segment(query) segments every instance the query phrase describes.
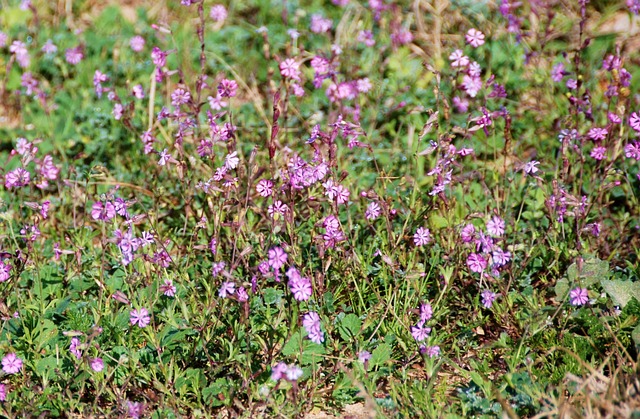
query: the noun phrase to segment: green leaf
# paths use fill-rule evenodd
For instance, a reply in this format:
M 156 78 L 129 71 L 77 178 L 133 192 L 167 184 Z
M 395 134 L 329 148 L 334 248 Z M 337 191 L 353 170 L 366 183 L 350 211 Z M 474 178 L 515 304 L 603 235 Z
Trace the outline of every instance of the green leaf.
M 640 348 L 640 324 L 638 324 L 633 330 L 631 334 L 631 336 L 634 342 L 635 342 L 636 348 Z
M 369 369 L 380 366 L 384 365 L 388 361 L 390 360 L 392 350 L 391 346 L 385 343 L 381 343 L 375 348 L 371 354 L 371 357 L 369 361 Z
M 346 341 L 350 341 L 356 336 L 360 333 L 361 325 L 361 320 L 354 314 L 348 314 L 343 318 L 338 327 L 339 333 L 342 339 Z
M 624 308 L 631 299 L 635 297 L 636 299 L 640 301 L 640 282 L 625 281 L 619 280 L 601 280 L 601 284 L 605 292 L 611 297 L 614 304 Z
M 555 291 L 557 300 L 563 300 L 571 287 L 579 285 L 582 287 L 586 288 L 595 284 L 609 277 L 609 266 L 608 262 L 594 258 L 592 259 L 588 259 L 583 262 L 582 271 L 579 271 L 577 263 L 573 263 L 567 270 L 567 278 L 563 278 L 558 280 L 555 286 Z
M 300 355 L 299 358 L 300 365 L 308 365 L 320 361 L 326 352 L 324 346 L 310 341 L 306 336 L 303 336 L 303 331 L 299 330 L 297 333 L 293 334 L 291 338 L 283 348 L 282 354 L 286 356 Z

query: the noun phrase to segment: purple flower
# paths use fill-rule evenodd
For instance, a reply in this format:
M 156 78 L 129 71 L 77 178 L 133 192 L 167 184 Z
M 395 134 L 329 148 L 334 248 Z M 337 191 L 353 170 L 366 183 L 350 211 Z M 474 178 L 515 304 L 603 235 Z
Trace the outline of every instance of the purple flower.
M 332 27 L 333 22 L 330 19 L 324 18 L 321 15 L 315 14 L 311 16 L 310 30 L 315 33 L 319 33 L 328 32 Z
M 280 247 L 274 247 L 268 251 L 268 262 L 270 267 L 274 270 L 278 270 L 286 264 L 288 256 L 284 250 Z
M 7 353 L 2 360 L 2 367 L 3 371 L 7 374 L 14 374 L 18 373 L 21 369 L 23 365 L 23 361 L 14 353 Z
M 90 363 L 90 367 L 96 372 L 99 372 L 103 370 L 104 368 L 104 363 L 102 359 L 100 358 L 93 358 Z
M 591 157 L 598 161 L 603 160 L 606 158 L 606 148 L 601 146 L 598 146 L 593 149 L 590 154 Z
M 290 268 L 287 274 L 289 281 L 288 285 L 295 299 L 299 301 L 304 301 L 308 300 L 311 296 L 313 292 L 312 284 L 309 278 L 303 276 L 294 268 Z
M 481 294 L 482 302 L 483 306 L 488 309 L 492 307 L 492 305 L 493 301 L 497 298 L 497 294 L 489 290 L 484 290 Z
M 67 49 L 65 53 L 65 58 L 67 62 L 73 65 L 77 65 L 83 58 L 84 56 L 82 50 L 80 46 L 77 47 L 68 49 Z
M 422 322 L 426 322 L 426 321 L 431 319 L 433 314 L 433 310 L 431 304 L 429 303 L 422 303 L 420 307 L 420 321 Z
M 440 352 L 440 347 L 436 345 L 434 346 L 430 346 L 425 348 L 425 354 L 431 358 L 433 358 L 439 356 Z
M 227 282 L 223 282 L 223 283 L 220 287 L 218 294 L 221 298 L 226 298 L 231 295 L 235 294 L 235 283 L 228 281 Z
M 577 287 L 570 291 L 570 301 L 571 305 L 578 306 L 585 305 L 588 301 L 588 292 L 586 288 Z M 3 363 L 4 365 L 4 360 Z
M 374 202 L 370 202 L 365 212 L 365 218 L 368 220 L 374 220 L 379 217 L 381 213 L 381 209 L 378 203 Z
M 365 363 L 369 361 L 371 357 L 371 353 L 369 351 L 363 350 L 358 353 L 358 358 L 360 362 L 364 364 Z
M 464 243 L 469 243 L 474 240 L 475 233 L 475 229 L 474 225 L 469 223 L 463 227 L 460 234 L 461 238 Z
M 171 95 L 172 102 L 171 102 L 174 107 L 178 107 L 182 104 L 187 104 L 191 100 L 191 96 L 189 92 L 182 88 L 176 88 Z
M 140 402 L 132 402 L 127 400 L 127 408 L 128 414 L 131 418 L 135 419 L 139 419 L 144 413 L 145 407 L 144 403 Z
M 596 127 L 589 129 L 588 135 L 592 140 L 596 141 L 605 139 L 608 133 L 607 129 L 603 128 Z
M 454 51 L 454 52 L 450 54 L 449 59 L 451 62 L 451 66 L 455 68 L 462 67 L 466 67 L 469 63 L 469 59 L 460 49 Z
M 0 282 L 4 282 L 8 280 L 10 276 L 11 265 L 2 261 L 0 261 Z
M 480 255 L 475 253 L 471 253 L 467 259 L 467 264 L 472 272 L 481 273 L 486 269 L 487 265 L 487 261 Z
M 150 316 L 148 310 L 145 308 L 141 308 L 139 309 L 135 309 L 130 312 L 130 323 L 133 325 L 138 325 L 138 327 L 143 328 L 150 324 Z
M 5 384 L 0 384 L 0 401 L 4 402 L 5 400 L 6 402 L 7 393 L 7 389 Z
M 115 217 L 116 214 L 115 207 L 111 202 L 106 202 L 104 205 L 101 201 L 96 201 L 93 205 L 91 212 L 92 217 L 94 220 L 98 220 L 107 221 Z
M 273 367 L 272 368 L 271 380 L 276 381 L 280 380 L 287 370 L 288 368 L 285 362 L 279 362 L 278 364 Z
M 431 327 L 424 327 L 424 322 L 420 321 L 416 326 L 412 326 L 411 329 L 411 333 L 414 339 L 418 342 L 425 341 L 423 340 L 427 339 L 431 331 Z
M 26 186 L 29 184 L 30 178 L 30 173 L 22 168 L 17 168 L 12 171 L 8 172 L 5 177 L 5 188 L 16 188 Z
M 422 246 L 428 244 L 431 240 L 431 234 L 428 228 L 419 227 L 416 231 L 413 237 L 415 246 Z
M 73 337 L 70 344 L 69 351 L 78 359 L 80 359 L 82 355 L 80 349 L 79 350 L 80 343 L 79 339 L 77 337 Z
M 538 161 L 534 160 L 529 162 L 528 162 L 524 165 L 522 169 L 525 174 L 530 175 L 537 173 L 539 170 L 537 166 L 541 163 Z
M 634 129 L 636 132 L 640 133 L 640 115 L 636 112 L 632 112 L 629 118 L 629 124 L 633 130 Z
M 218 93 L 221 97 L 235 97 L 238 86 L 236 80 L 223 79 L 217 87 Z
M 551 73 L 551 77 L 554 82 L 559 82 L 563 79 L 565 72 L 564 74 L 564 70 L 565 66 L 564 63 L 560 62 L 553 66 Z
M 303 316 L 303 325 L 307 332 L 310 340 L 315 343 L 320 344 L 324 341 L 324 335 L 321 329 L 320 320 L 319 315 L 314 311 L 308 313 Z
M 135 52 L 139 52 L 143 50 L 145 45 L 145 39 L 141 36 L 138 35 L 133 37 L 130 41 L 130 45 L 131 49 Z
M 170 297 L 174 297 L 176 293 L 176 288 L 171 279 L 165 279 L 163 285 L 160 286 L 160 292 L 161 292 L 166 296 Z
M 273 188 L 274 184 L 271 180 L 263 179 L 261 180 L 260 180 L 256 186 L 256 190 L 261 197 L 266 197 L 271 196 L 273 192 Z
M 295 59 L 290 58 L 283 61 L 279 64 L 279 68 L 282 76 L 286 78 L 290 78 L 296 80 L 300 80 L 300 75 L 299 64 Z
M 223 22 L 227 19 L 228 15 L 227 9 L 222 5 L 220 4 L 216 4 L 211 8 L 210 13 L 210 18 L 216 22 Z
M 504 234 L 505 230 L 505 221 L 497 216 L 493 216 L 487 223 L 487 232 L 491 235 L 495 237 L 500 237 Z

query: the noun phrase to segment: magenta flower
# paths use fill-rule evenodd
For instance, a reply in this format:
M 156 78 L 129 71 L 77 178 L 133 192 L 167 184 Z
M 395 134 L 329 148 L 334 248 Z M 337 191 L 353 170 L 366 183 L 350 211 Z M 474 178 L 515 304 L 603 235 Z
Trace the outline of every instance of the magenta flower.
M 138 325 L 138 327 L 143 328 L 150 324 L 151 319 L 148 310 L 145 308 L 141 308 L 139 309 L 135 309 L 130 312 L 130 323 L 133 325 Z
M 223 282 L 221 286 L 220 287 L 218 294 L 220 298 L 226 298 L 231 295 L 235 294 L 235 283 L 228 281 L 227 282 Z
M 436 345 L 434 346 L 430 346 L 425 348 L 425 354 L 431 358 L 433 358 L 439 356 L 440 352 L 440 347 Z
M 14 353 L 7 353 L 2 360 L 2 367 L 3 371 L 7 374 L 16 374 L 21 370 L 23 365 L 23 361 Z
M 417 246 L 422 246 L 428 244 L 431 240 L 431 234 L 429 229 L 427 228 L 419 227 L 416 231 L 413 238 L 414 240 L 414 244 Z
M 590 154 L 591 157 L 598 161 L 603 160 L 606 158 L 606 148 L 601 146 L 598 146 L 593 149 Z
M 471 253 L 467 259 L 467 264 L 472 272 L 480 273 L 485 270 L 487 266 L 487 262 L 485 258 L 480 255 L 475 253 Z
M 7 393 L 7 389 L 5 384 L 0 384 L 0 401 L 4 402 L 5 400 L 6 402 Z
M 94 220 L 98 220 L 107 221 L 115 217 L 116 214 L 115 207 L 111 202 L 106 202 L 104 205 L 101 201 L 97 201 L 92 205 L 91 215 Z
M 103 370 L 104 368 L 104 363 L 102 359 L 100 358 L 93 358 L 90 363 L 90 367 L 96 372 L 99 372 Z
M 270 267 L 274 270 L 278 270 L 285 265 L 286 261 L 287 263 L 288 256 L 284 250 L 280 247 L 274 247 L 268 251 L 268 262 Z
M 318 313 L 311 311 L 303 316 L 303 325 L 307 332 L 310 340 L 315 343 L 320 344 L 324 341 L 324 335 L 321 329 L 320 320 Z
M 629 124 L 633 130 L 634 129 L 636 132 L 640 133 L 640 115 L 636 112 L 634 112 L 630 115 L 629 120 Z
M 77 65 L 83 58 L 84 56 L 82 50 L 80 46 L 77 47 L 68 49 L 67 49 L 65 53 L 65 58 L 67 62 L 73 65 Z
M 80 359 L 82 355 L 80 348 L 79 350 L 80 343 L 79 339 L 77 337 L 73 337 L 71 340 L 69 350 L 77 359 Z
M 22 168 L 17 168 L 12 171 L 8 172 L 5 176 L 5 188 L 16 188 L 26 186 L 29 184 L 30 178 L 30 173 Z
M 182 88 L 177 88 L 172 92 L 171 97 L 172 100 L 171 103 L 174 107 L 177 107 L 183 104 L 187 104 L 191 100 L 191 96 L 189 92 L 186 90 Z
M 256 186 L 256 190 L 261 197 L 266 197 L 271 196 L 273 192 L 273 188 L 274 184 L 271 180 L 263 179 L 261 180 L 260 180 Z
M 424 327 L 424 322 L 420 321 L 416 326 L 412 326 L 411 329 L 411 333 L 414 339 L 418 342 L 424 341 L 424 340 L 428 338 L 431 331 L 431 327 Z
M 469 30 L 465 36 L 467 43 L 473 47 L 476 48 L 484 44 L 485 42 L 485 35 L 480 31 L 474 28 L 470 29 Z
M 603 128 L 596 127 L 589 129 L 588 135 L 592 140 L 596 141 L 605 139 L 608 133 L 607 129 Z
M 483 306 L 488 309 L 492 307 L 492 305 L 493 301 L 497 298 L 497 294 L 489 290 L 484 290 L 481 294 L 482 302 Z
M 497 216 L 493 216 L 487 223 L 487 231 L 491 236 L 499 237 L 503 235 L 505 231 L 505 224 L 504 220 Z
M 290 58 L 283 61 L 279 64 L 279 68 L 282 76 L 286 78 L 290 78 L 296 80 L 300 80 L 300 75 L 299 64 L 295 59 Z
M 176 293 L 176 288 L 171 279 L 165 279 L 163 285 L 160 286 L 160 292 L 161 292 L 166 296 L 170 297 L 174 297 Z
M 466 67 L 469 63 L 469 59 L 460 49 L 456 50 L 451 54 L 450 53 L 449 59 L 451 62 L 451 66 L 455 68 L 460 67 Z
M 235 97 L 238 86 L 236 81 L 227 79 L 223 79 L 218 86 L 217 90 L 220 97 Z
M 420 307 L 420 320 L 421 322 L 425 322 L 430 319 L 431 319 L 433 314 L 433 310 L 431 304 L 429 303 L 422 303 Z
M 10 276 L 11 265 L 2 261 L 0 261 L 0 282 L 4 282 L 8 280 Z
M 137 35 L 139 36 L 134 36 L 130 41 L 130 45 L 131 49 L 135 52 L 139 52 L 143 50 L 145 45 L 145 39 L 141 36 Z
M 538 172 L 539 170 L 537 166 L 541 163 L 540 162 L 535 160 L 531 160 L 533 161 L 528 162 L 524 165 L 522 169 L 524 173 L 528 175 L 532 175 Z
M 570 291 L 570 301 L 571 305 L 578 306 L 585 305 L 588 301 L 588 292 L 586 288 L 578 287 Z M 4 365 L 4 360 L 3 363 Z
M 274 381 L 279 381 L 288 369 L 287 365 L 283 362 L 279 362 L 278 364 L 273 367 L 272 366 L 272 370 L 271 379 Z
M 374 220 L 379 217 L 381 213 L 381 209 L 378 203 L 374 202 L 370 202 L 365 212 L 365 218 L 368 220 Z
M 291 268 L 287 273 L 289 280 L 288 285 L 295 299 L 299 301 L 304 301 L 308 300 L 311 296 L 313 292 L 312 285 L 310 279 L 306 277 L 301 276 L 299 272 L 295 268 Z
M 328 32 L 332 27 L 333 22 L 330 19 L 324 18 L 321 15 L 315 14 L 311 16 L 310 30 L 315 33 L 319 33 Z

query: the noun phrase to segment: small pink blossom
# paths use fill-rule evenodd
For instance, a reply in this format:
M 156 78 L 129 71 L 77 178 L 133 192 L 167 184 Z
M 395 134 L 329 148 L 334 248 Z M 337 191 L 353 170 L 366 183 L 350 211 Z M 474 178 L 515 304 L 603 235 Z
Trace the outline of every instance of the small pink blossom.
M 90 363 L 90 366 L 95 372 L 99 372 L 103 370 L 104 368 L 104 363 L 102 359 L 100 358 L 93 358 Z
M 470 29 L 469 29 L 465 36 L 467 43 L 473 47 L 476 48 L 484 44 L 485 42 L 485 35 L 480 31 L 474 28 Z
M 141 36 L 138 35 L 131 38 L 130 43 L 130 48 L 135 52 L 140 52 L 144 49 L 145 43 L 145 39 Z
M 451 62 L 451 66 L 455 68 L 464 67 L 466 67 L 469 63 L 469 59 L 460 49 L 454 51 L 454 52 L 450 54 L 449 59 Z
M 467 259 L 467 264 L 472 272 L 480 273 L 485 270 L 487 266 L 487 262 L 484 257 L 480 255 L 475 253 L 471 253 Z
M 218 22 L 223 22 L 227 19 L 228 15 L 227 9 L 222 5 L 220 4 L 215 4 L 210 10 L 210 17 L 213 21 Z
M 7 353 L 2 360 L 2 367 L 3 371 L 7 374 L 16 374 L 21 370 L 23 365 L 23 361 L 14 353 Z
M 577 287 L 570 291 L 570 304 L 576 306 L 580 306 L 586 304 L 589 300 L 588 296 L 588 292 L 586 288 Z
M 493 216 L 487 223 L 487 232 L 491 235 L 495 237 L 500 237 L 504 234 L 505 230 L 505 221 L 497 216 Z
M 419 227 L 416 231 L 413 238 L 414 240 L 414 244 L 417 246 L 423 246 L 427 244 L 432 240 L 430 230 L 427 228 Z
M 141 328 L 143 328 L 149 325 L 151 320 L 148 310 L 145 308 L 141 308 L 139 309 L 135 309 L 130 312 L 130 322 L 132 325 L 136 325 Z

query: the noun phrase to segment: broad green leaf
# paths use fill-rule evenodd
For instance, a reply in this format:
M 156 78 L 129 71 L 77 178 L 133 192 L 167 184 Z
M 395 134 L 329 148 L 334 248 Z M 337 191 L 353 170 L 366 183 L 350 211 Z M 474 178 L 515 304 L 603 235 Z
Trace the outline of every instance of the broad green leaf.
M 383 366 L 386 362 L 390 360 L 392 350 L 391 346 L 385 343 L 381 343 L 372 351 L 370 360 L 369 361 L 369 369 L 373 369 L 374 367 Z
M 556 298 L 559 300 L 563 300 L 569 291 L 570 287 L 580 286 L 586 288 L 595 284 L 602 280 L 606 280 L 609 276 L 609 266 L 608 262 L 596 259 L 589 259 L 584 261 L 582 271 L 579 272 L 577 263 L 573 263 L 567 270 L 567 278 L 562 278 L 558 280 L 555 287 Z
M 634 297 L 640 301 L 640 282 L 625 281 L 619 280 L 602 280 L 601 284 L 605 292 L 611 297 L 614 304 L 624 308 L 629 301 Z
M 342 339 L 346 341 L 350 341 L 356 336 L 360 333 L 361 325 L 361 320 L 354 314 L 348 314 L 343 318 L 338 327 L 339 333 Z

